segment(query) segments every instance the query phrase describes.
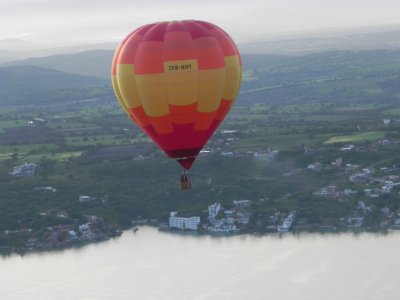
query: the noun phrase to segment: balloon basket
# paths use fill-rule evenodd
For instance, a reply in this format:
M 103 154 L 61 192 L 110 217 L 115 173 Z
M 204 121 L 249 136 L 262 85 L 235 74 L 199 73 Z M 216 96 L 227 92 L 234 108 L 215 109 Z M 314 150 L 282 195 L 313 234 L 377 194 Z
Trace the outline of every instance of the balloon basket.
M 184 170 L 181 174 L 180 178 L 181 190 L 187 190 L 192 188 L 192 186 L 191 182 L 190 177 L 186 170 Z
M 191 181 L 189 180 L 190 181 L 182 182 L 181 183 L 181 190 L 187 190 L 192 188 Z

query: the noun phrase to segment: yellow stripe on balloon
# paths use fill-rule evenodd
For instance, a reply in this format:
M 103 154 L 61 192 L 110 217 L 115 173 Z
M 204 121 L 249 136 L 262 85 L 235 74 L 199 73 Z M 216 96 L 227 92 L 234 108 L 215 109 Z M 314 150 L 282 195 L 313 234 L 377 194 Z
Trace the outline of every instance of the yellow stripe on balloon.
M 240 87 L 240 85 L 242 74 L 241 66 L 237 55 L 233 55 L 235 56 L 226 56 L 225 58 L 226 74 L 226 80 L 223 93 L 223 97 L 221 98 L 228 100 L 232 100 L 236 98 Z
M 141 101 L 137 90 L 134 71 L 134 65 L 130 64 L 117 64 L 117 78 L 119 87 L 125 106 L 129 108 L 135 108 L 141 106 Z
M 121 94 L 117 77 L 118 76 L 112 75 L 112 84 L 115 95 L 117 99 L 121 106 L 127 114 L 129 114 L 129 110 L 125 103 L 124 102 L 123 96 Z
M 217 68 L 219 69 L 214 69 L 200 70 L 198 73 L 198 104 L 197 111 L 202 112 L 212 112 L 216 111 L 219 106 L 221 97 L 222 97 L 225 84 L 225 68 Z
M 157 74 L 135 75 L 136 85 L 141 102 L 145 112 L 148 116 L 155 117 L 160 117 L 169 114 L 168 104 L 166 95 L 165 80 L 164 73 L 159 73 Z
M 164 63 L 165 77 L 165 81 L 167 92 L 167 100 L 169 104 L 183 106 L 193 104 L 197 101 L 198 88 L 197 90 L 198 71 L 197 60 L 179 60 L 177 61 L 169 61 Z

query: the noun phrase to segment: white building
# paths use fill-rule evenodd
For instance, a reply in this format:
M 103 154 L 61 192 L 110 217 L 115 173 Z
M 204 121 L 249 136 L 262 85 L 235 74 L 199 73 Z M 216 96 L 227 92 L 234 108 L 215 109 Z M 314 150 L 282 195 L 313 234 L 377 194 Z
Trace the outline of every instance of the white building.
M 85 195 L 80 195 L 79 198 L 79 202 L 81 203 L 85 203 L 90 201 L 93 199 L 89 196 Z
M 322 167 L 322 164 L 319 162 L 314 162 L 316 163 L 309 164 L 307 167 L 309 170 L 318 172 L 321 171 Z
M 69 237 L 71 240 L 77 240 L 78 238 L 77 232 L 73 231 L 75 230 L 70 230 L 68 231 Z
M 19 166 L 15 166 L 12 171 L 8 172 L 10 173 L 8 174 L 14 177 L 34 177 L 37 165 L 33 163 L 26 163 L 24 164 Z
M 249 200 L 234 200 L 233 203 L 235 206 L 246 206 L 250 205 L 251 201 Z
M 196 216 L 190 217 L 179 217 L 177 216 L 177 212 L 171 212 L 170 214 L 169 223 L 169 227 L 171 228 L 175 228 L 185 230 L 198 230 L 198 227 L 200 223 L 200 217 Z
M 78 226 L 79 229 L 79 232 L 86 232 L 90 231 L 90 225 L 87 223 L 83 224 Z
M 42 186 L 44 187 L 35 187 L 34 190 L 39 191 L 44 191 L 55 192 L 58 190 L 52 187 L 46 186 Z
M 343 192 L 344 195 L 349 196 L 357 194 L 358 192 L 353 190 L 350 188 L 345 188 Z
M 208 212 L 209 216 L 208 217 L 211 222 L 213 222 L 221 209 L 221 207 L 220 203 L 215 203 L 209 206 L 208 207 Z
M 295 211 L 291 211 L 286 218 L 285 217 L 281 225 L 277 226 L 277 231 L 280 232 L 288 232 L 293 223 L 295 219 Z
M 355 146 L 353 145 L 346 145 L 339 150 L 344 151 L 350 151 L 355 149 Z

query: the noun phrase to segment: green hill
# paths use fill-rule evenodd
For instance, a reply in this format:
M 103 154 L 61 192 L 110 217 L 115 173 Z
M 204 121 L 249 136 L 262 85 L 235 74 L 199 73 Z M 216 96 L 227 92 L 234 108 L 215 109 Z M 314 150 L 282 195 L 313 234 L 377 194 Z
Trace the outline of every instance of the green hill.
M 109 81 L 101 78 L 86 76 L 64 72 L 32 66 L 14 66 L 10 67 L 0 67 L 0 105 L 28 104 L 44 102 L 61 101 L 59 97 L 73 91 L 79 95 L 78 91 L 83 91 L 98 88 L 109 88 Z M 84 97 L 85 93 L 80 96 Z
M 245 105 L 262 102 L 269 103 L 297 103 L 314 102 L 337 103 L 338 101 L 353 102 L 388 101 L 393 102 L 398 100 L 398 88 L 400 80 L 400 50 L 375 50 L 371 51 L 338 51 L 312 54 L 301 56 L 278 56 L 274 57 L 270 55 L 243 55 L 244 76 L 238 104 Z
M 17 66 L 26 65 L 40 67 L 89 76 L 99 77 L 108 80 L 110 77 L 110 73 L 111 63 L 114 51 L 108 50 L 95 50 L 91 51 L 86 51 L 78 53 L 54 55 L 43 57 L 30 58 L 11 62 L 4 64 L 4 66 Z

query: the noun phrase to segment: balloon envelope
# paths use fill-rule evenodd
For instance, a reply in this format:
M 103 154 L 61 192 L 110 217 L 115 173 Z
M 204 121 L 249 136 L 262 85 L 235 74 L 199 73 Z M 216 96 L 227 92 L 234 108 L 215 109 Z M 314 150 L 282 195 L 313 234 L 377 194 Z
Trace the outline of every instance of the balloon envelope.
M 188 20 L 182 21 L 163 22 L 145 25 L 133 31 L 121 42 L 115 52 L 112 65 L 112 83 L 118 101 L 131 118 L 169 157 L 177 160 L 185 169 L 189 169 L 200 151 L 229 111 L 238 93 L 241 80 L 241 59 L 237 47 L 227 33 L 218 27 L 208 22 Z

